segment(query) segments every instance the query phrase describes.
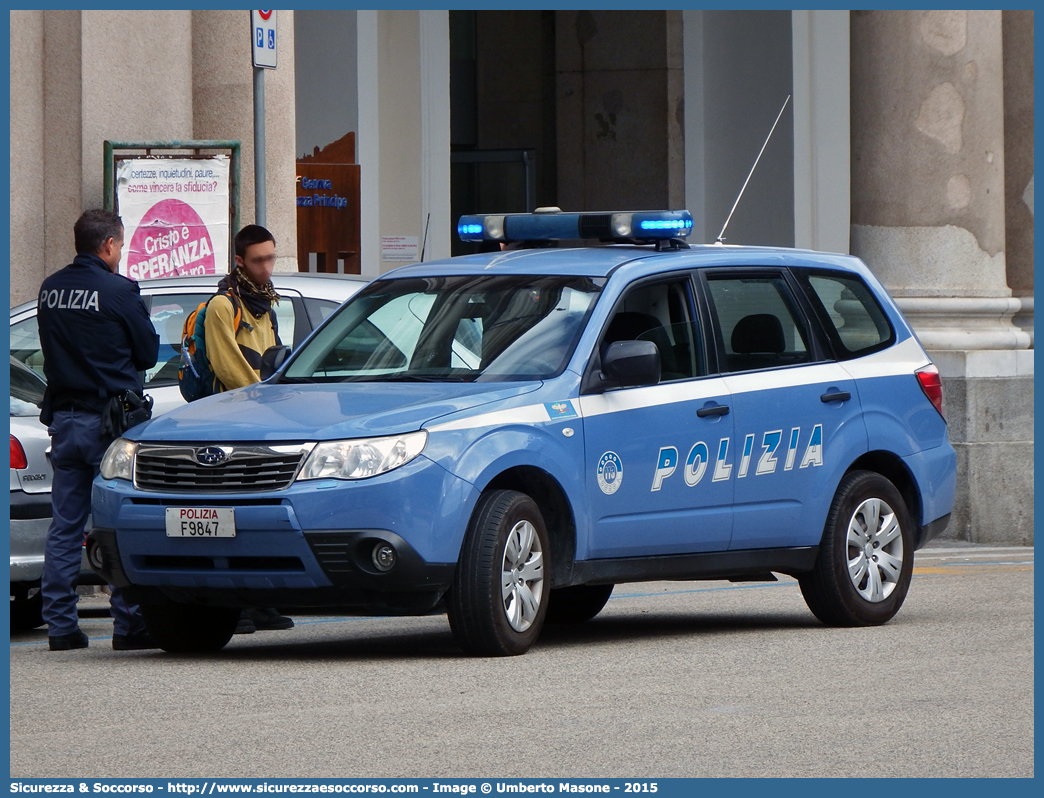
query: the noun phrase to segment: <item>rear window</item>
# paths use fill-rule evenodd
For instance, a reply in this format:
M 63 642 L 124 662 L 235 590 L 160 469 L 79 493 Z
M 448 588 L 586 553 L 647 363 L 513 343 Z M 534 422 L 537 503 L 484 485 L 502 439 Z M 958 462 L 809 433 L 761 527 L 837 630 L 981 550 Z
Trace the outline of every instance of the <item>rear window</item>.
M 10 369 L 10 415 L 22 417 L 39 415 L 40 411 L 39 405 L 42 401 L 44 396 L 45 383 L 31 370 L 18 363 L 12 358 Z
M 807 271 L 802 275 L 814 300 L 818 300 L 820 314 L 826 325 L 838 358 L 842 360 L 866 355 L 887 347 L 894 342 L 894 331 L 878 301 L 866 285 L 857 277 L 846 274 Z

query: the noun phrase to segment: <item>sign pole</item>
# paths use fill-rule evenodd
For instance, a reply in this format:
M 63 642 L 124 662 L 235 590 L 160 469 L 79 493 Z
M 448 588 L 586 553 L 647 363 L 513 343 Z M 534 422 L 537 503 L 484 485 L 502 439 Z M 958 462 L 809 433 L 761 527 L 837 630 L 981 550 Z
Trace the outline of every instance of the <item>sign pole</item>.
M 265 155 L 265 125 L 264 68 L 254 67 L 253 72 L 254 134 L 255 201 L 255 222 L 262 227 L 266 226 L 266 178 Z
M 264 70 L 277 68 L 277 16 L 275 10 L 251 10 L 251 31 L 253 78 L 255 190 L 255 223 L 266 227 L 266 190 Z

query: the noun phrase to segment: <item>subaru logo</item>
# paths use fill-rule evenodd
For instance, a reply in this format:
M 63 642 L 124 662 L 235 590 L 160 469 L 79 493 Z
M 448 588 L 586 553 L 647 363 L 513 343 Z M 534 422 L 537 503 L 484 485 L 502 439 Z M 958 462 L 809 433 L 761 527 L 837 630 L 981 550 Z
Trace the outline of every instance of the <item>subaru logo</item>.
M 215 466 L 219 465 L 228 459 L 228 455 L 222 448 L 214 446 L 208 446 L 195 450 L 195 458 L 198 463 L 205 466 Z

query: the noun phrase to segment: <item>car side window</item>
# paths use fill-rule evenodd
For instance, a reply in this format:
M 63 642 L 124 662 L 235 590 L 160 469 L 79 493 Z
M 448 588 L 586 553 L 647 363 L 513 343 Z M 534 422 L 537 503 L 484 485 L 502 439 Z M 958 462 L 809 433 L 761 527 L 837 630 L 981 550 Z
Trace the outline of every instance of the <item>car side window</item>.
M 160 338 L 160 346 L 156 365 L 147 371 L 145 377 L 145 387 L 176 384 L 180 358 L 181 334 L 187 313 L 192 312 L 201 303 L 211 297 L 212 293 L 194 293 L 192 294 L 155 294 L 150 297 L 150 318 Z
M 330 300 L 312 298 L 306 297 L 303 301 L 310 324 L 313 329 L 318 326 L 335 310 L 340 306 L 340 303 Z
M 295 329 L 296 317 L 293 299 L 290 295 L 283 295 L 275 307 L 280 342 L 284 345 L 293 348 L 295 341 Z
M 813 295 L 822 307 L 822 314 L 828 323 L 827 329 L 840 359 L 848 359 L 865 355 L 886 347 L 894 341 L 894 332 L 882 308 L 867 286 L 858 277 L 829 273 L 807 273 L 805 277 Z
M 211 293 L 195 293 L 191 294 L 156 294 L 151 296 L 150 318 L 160 338 L 159 354 L 156 365 L 145 373 L 145 387 L 156 387 L 177 384 L 180 359 L 181 336 L 186 316 L 214 294 Z M 276 307 L 276 317 L 280 332 L 280 339 L 288 346 L 292 346 L 294 340 L 295 310 L 290 296 L 284 296 Z
M 659 351 L 661 364 L 661 382 L 699 377 L 707 373 L 702 343 L 692 310 L 688 278 L 671 282 L 640 285 L 628 291 L 617 306 L 602 336 L 600 351 L 603 357 L 610 344 L 620 341 L 633 340 L 653 341 Z
M 782 275 L 750 276 L 723 276 L 709 275 L 707 282 L 726 356 L 722 371 L 736 372 L 787 366 L 810 362 L 812 358 L 808 334 L 789 287 Z

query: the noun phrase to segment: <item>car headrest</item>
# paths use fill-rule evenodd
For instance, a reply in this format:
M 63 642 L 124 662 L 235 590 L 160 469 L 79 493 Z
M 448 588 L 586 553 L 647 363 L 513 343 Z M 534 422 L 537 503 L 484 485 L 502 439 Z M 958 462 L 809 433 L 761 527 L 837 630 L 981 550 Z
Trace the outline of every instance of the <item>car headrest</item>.
M 780 321 L 776 316 L 769 314 L 753 314 L 744 317 L 736 324 L 732 334 L 732 351 L 738 354 L 769 353 L 778 354 L 784 352 L 786 348 L 782 325 Z
M 616 314 L 610 323 L 604 339 L 605 344 L 629 340 L 638 340 L 641 335 L 662 326 L 659 320 L 650 314 L 638 312 L 623 311 Z

